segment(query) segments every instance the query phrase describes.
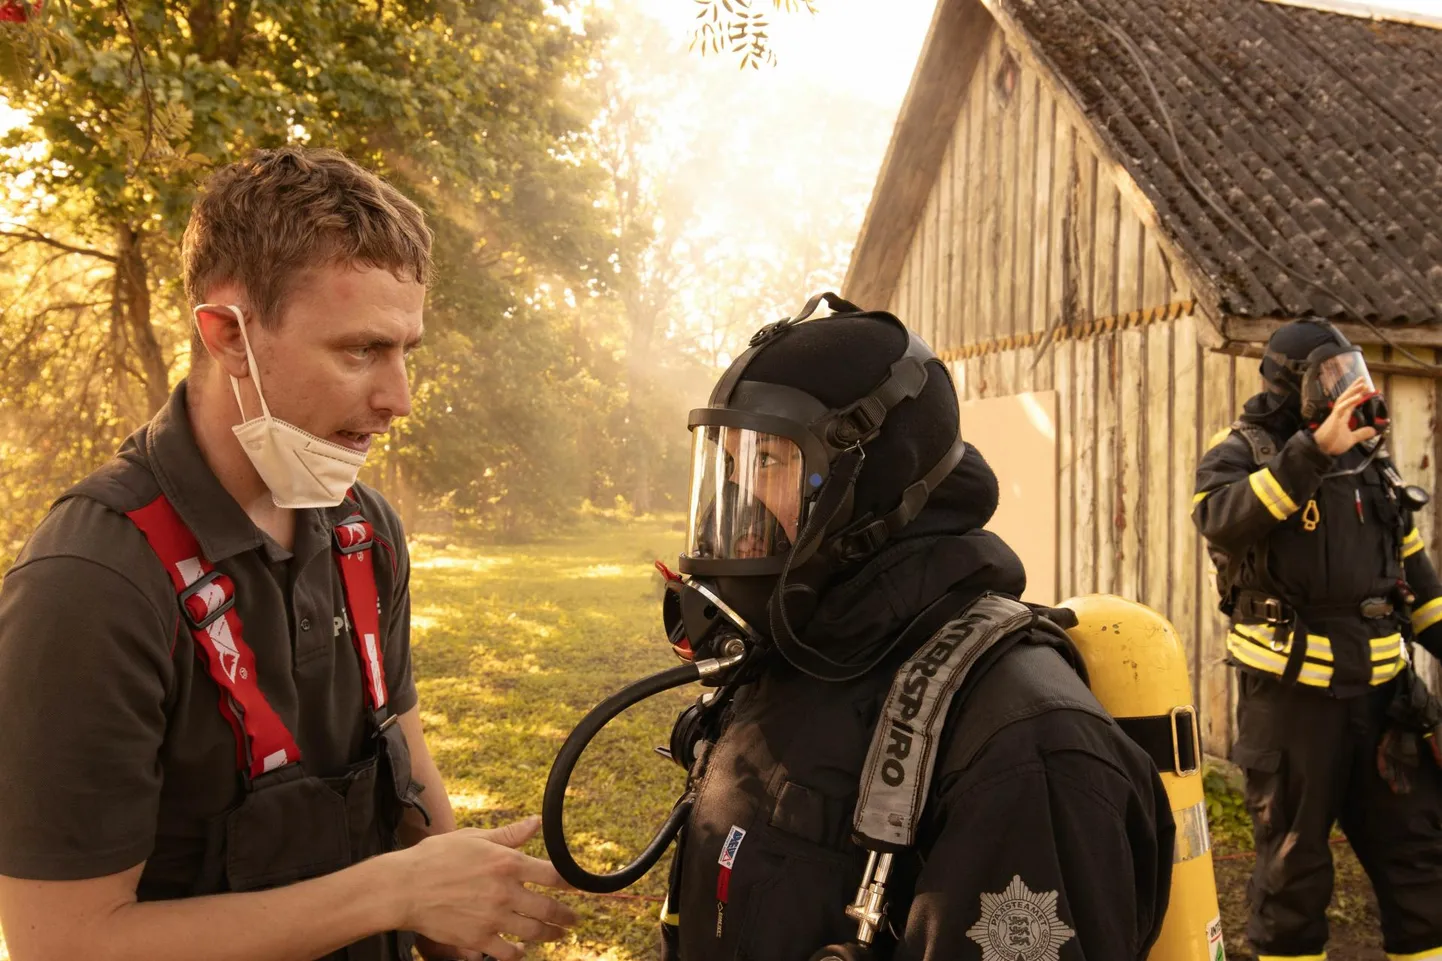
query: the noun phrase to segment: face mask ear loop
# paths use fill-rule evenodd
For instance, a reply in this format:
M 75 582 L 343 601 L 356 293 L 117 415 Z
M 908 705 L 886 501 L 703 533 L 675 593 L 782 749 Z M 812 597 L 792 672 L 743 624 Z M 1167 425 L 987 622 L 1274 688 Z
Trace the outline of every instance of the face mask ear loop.
M 272 418 L 263 394 L 263 387 L 257 363 L 253 355 L 248 339 L 243 312 L 239 306 L 232 305 L 231 309 L 235 311 L 239 325 L 246 353 L 250 375 L 255 382 L 256 391 L 265 419 L 269 422 Z
M 243 309 L 237 305 L 226 305 L 226 309 L 233 311 L 237 320 L 246 354 L 249 374 L 255 382 L 256 391 L 264 418 L 268 423 L 272 418 L 265 400 L 259 371 L 249 343 Z M 232 376 L 230 380 L 234 396 L 243 422 L 247 420 L 238 386 L 238 379 Z M 207 307 L 213 305 L 203 304 L 196 307 L 197 314 Z

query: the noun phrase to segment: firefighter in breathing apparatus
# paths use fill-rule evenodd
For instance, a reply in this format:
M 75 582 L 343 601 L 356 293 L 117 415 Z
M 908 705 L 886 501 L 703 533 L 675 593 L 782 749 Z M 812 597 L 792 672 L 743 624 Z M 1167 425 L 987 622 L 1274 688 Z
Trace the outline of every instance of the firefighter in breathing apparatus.
M 660 936 L 666 959 L 733 959 L 1142 959 L 1158 937 L 1169 898 L 1176 828 L 1157 767 L 1088 691 L 1085 666 L 1062 626 L 1077 623 L 1070 611 L 1021 604 L 1026 579 L 1017 555 L 984 527 L 998 504 L 997 479 L 978 451 L 959 437 L 957 396 L 945 366 L 890 313 L 864 312 L 828 293 L 833 315 L 811 319 L 820 295 L 796 316 L 760 329 L 690 420 L 694 438 L 689 535 L 663 611 L 672 644 L 689 663 L 634 685 L 596 708 L 566 742 L 553 767 L 542 814 L 548 853 L 565 879 L 586 890 L 614 890 L 639 878 L 677 839 Z M 562 805 L 566 781 L 584 745 L 607 720 L 641 697 L 699 678 L 712 687 L 677 720 L 668 754 L 688 770 L 687 790 L 649 848 L 629 868 L 601 877 L 580 869 L 566 848 Z
M 1427 502 L 1425 491 L 1405 484 L 1386 454 L 1387 407 L 1372 382 L 1361 351 L 1325 320 L 1310 316 L 1278 328 L 1267 345 L 1260 370 L 1267 389 L 1246 402 L 1242 415 L 1200 460 L 1193 514 L 1217 567 L 1221 609 L 1230 617 L 1229 659 L 1239 672 L 1238 737 L 1231 757 L 1243 770 L 1258 855 L 1250 887 L 1249 937 L 1261 958 L 1322 958 L 1328 934 L 1326 915 L 1333 883 L 1329 835 L 1338 820 L 1375 886 L 1388 958 L 1442 960 L 1442 708 L 1411 667 L 1412 641 L 1442 656 L 1442 587 L 1425 551 L 1415 515 Z

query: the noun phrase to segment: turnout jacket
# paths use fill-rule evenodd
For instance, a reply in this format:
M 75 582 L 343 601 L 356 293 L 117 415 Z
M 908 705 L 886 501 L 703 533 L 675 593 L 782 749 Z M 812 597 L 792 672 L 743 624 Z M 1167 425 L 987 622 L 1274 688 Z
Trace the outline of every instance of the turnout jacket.
M 1358 474 L 1325 478 L 1326 473 L 1355 468 L 1366 459 L 1361 445 L 1334 459 L 1321 451 L 1309 429 L 1284 433 L 1268 423 L 1244 419 L 1219 438 L 1202 458 L 1197 469 L 1193 516 L 1217 567 L 1222 610 L 1233 619 L 1227 647 L 1235 664 L 1283 676 L 1291 659 L 1297 682 L 1349 697 L 1394 678 L 1405 665 L 1402 643 L 1410 634 L 1433 654 L 1442 654 L 1442 588 L 1412 514 L 1401 505 L 1383 473 L 1380 456 Z M 1266 596 L 1283 602 L 1264 613 Z
M 1025 957 L 1121 961 L 1144 958 L 1160 929 L 1170 890 L 1175 828 L 1163 786 L 1152 760 L 1122 732 L 1091 694 L 1078 670 L 1076 650 L 1048 634 L 1033 630 L 978 671 L 966 700 L 953 701 L 915 847 L 898 853 L 889 885 L 889 920 L 876 944 L 876 957 L 912 961 L 989 961 Z M 679 855 L 679 957 L 685 960 L 805 961 L 822 946 L 853 939 L 857 926 L 844 913 L 860 881 L 868 854 L 850 839 L 860 779 L 876 722 L 898 667 L 912 651 L 898 648 L 877 668 L 850 682 L 821 682 L 778 662 L 736 696 L 730 720 L 711 752 Z M 1025 579 L 1016 556 L 994 535 L 974 528 L 965 533 L 920 537 L 892 546 L 847 586 L 826 596 L 807 633 L 824 632 L 840 643 L 872 643 L 887 629 L 894 639 L 917 612 L 948 591 L 1021 595 Z M 968 450 L 967 470 L 990 469 Z

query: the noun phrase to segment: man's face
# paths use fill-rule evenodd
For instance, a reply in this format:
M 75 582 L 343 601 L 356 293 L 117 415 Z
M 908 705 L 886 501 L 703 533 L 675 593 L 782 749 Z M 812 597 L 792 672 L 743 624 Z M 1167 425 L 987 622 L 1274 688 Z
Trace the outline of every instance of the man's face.
M 795 442 L 773 435 L 727 430 L 724 441 L 731 465 L 751 464 L 749 477 L 736 477 L 734 465 L 729 480 L 743 485 L 745 492 L 763 504 L 780 523 L 790 541 L 795 542 L 799 517 L 803 468 L 803 457 Z M 771 556 L 772 550 L 761 531 L 740 536 L 734 547 L 735 557 L 746 558 Z
M 399 280 L 386 269 L 336 266 L 314 269 L 298 280 L 283 307 L 280 322 L 267 329 L 247 319 L 246 330 L 259 368 L 262 390 L 272 415 L 321 438 L 361 452 L 368 451 L 375 435 L 387 432 L 393 418 L 407 415 L 411 411 L 406 356 L 419 342 L 423 331 L 424 284 Z M 241 383 L 247 420 L 260 414 L 252 379 Z

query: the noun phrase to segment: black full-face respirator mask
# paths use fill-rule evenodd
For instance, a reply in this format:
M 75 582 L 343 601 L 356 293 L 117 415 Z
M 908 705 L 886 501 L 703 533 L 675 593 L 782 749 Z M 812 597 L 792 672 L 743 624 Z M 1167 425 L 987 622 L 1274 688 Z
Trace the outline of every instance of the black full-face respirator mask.
M 1358 382 L 1365 384 L 1366 396 L 1353 412 L 1351 427 L 1371 426 L 1380 434 L 1389 428 L 1389 416 L 1385 401 L 1373 382 L 1361 349 L 1353 344 L 1332 324 L 1319 318 L 1304 318 L 1275 336 L 1263 355 L 1262 374 L 1280 395 L 1292 394 L 1298 397 L 1303 424 L 1315 429 L 1326 419 L 1339 399 Z M 1285 336 L 1289 341 L 1304 336 L 1304 343 L 1316 343 L 1304 356 L 1296 356 L 1281 343 Z
M 1349 426 L 1355 430 L 1367 425 L 1377 432 L 1375 437 L 1362 443 L 1368 453 L 1359 464 L 1323 474 L 1323 479 L 1358 475 L 1376 461 L 1401 506 L 1415 513 L 1431 500 L 1423 487 L 1404 483 L 1387 454 L 1387 439 L 1391 429 L 1391 419 L 1385 399 L 1373 382 L 1361 348 L 1351 343 L 1334 324 L 1317 317 L 1306 317 L 1295 322 L 1294 337 L 1311 335 L 1310 341 L 1317 344 L 1298 357 L 1279 348 L 1286 334 L 1279 331 L 1264 354 L 1261 371 L 1280 403 L 1287 397 L 1295 398 L 1302 425 L 1314 430 L 1326 420 L 1340 398 L 1357 383 L 1365 384 L 1364 400 L 1353 410 Z
M 661 615 L 669 644 L 684 664 L 633 684 L 594 708 L 566 740 L 552 767 L 543 804 L 543 833 L 549 856 L 562 877 L 581 890 L 609 893 L 636 882 L 657 862 L 688 817 L 709 745 L 720 735 L 723 713 L 738 688 L 757 677 L 770 658 L 780 655 L 798 669 L 824 680 L 842 680 L 863 674 L 873 663 L 847 663 L 803 641 L 798 634 L 831 574 L 875 552 L 920 513 L 932 492 L 960 463 L 966 448 L 959 436 L 944 456 L 902 492 L 900 503 L 886 514 L 854 517 L 855 489 L 870 444 L 882 433 L 888 413 L 902 401 L 918 397 L 931 376 L 949 376 L 930 348 L 889 313 L 867 313 L 829 292 L 812 298 L 796 316 L 762 327 L 716 385 L 707 406 L 692 411 L 688 422 L 693 436 L 687 539 L 676 573 L 658 564 L 667 581 Z M 697 680 L 709 689 L 677 717 L 668 747 L 656 749 L 688 771 L 687 788 L 642 855 L 622 870 L 598 876 L 577 865 L 565 841 L 563 814 L 564 793 L 573 768 L 590 740 L 621 711 L 647 697 Z M 753 359 L 811 316 L 823 299 L 839 315 L 859 315 L 894 324 L 907 334 L 907 346 L 883 380 L 861 399 L 834 409 L 800 388 L 742 378 Z

